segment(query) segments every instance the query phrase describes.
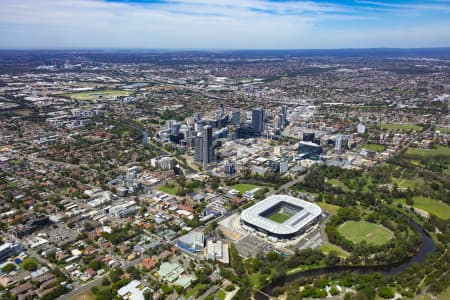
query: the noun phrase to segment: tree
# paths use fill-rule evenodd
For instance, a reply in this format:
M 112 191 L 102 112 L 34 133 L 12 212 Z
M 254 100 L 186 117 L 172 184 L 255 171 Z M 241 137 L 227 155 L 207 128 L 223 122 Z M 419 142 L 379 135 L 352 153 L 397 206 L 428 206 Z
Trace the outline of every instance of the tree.
M 326 258 L 325 263 L 329 266 L 334 266 L 340 263 L 340 258 L 335 250 L 331 250 Z
M 31 259 L 25 259 L 22 264 L 23 269 L 27 270 L 28 271 L 34 271 L 38 268 L 38 264 L 35 260 L 30 258 Z
M 335 296 L 339 294 L 339 291 L 336 286 L 333 286 L 330 290 L 330 294 L 333 296 Z
M 395 294 L 393 290 L 387 287 L 383 286 L 378 289 L 378 295 L 383 298 L 385 299 L 389 299 L 394 298 Z
M 6 265 L 2 268 L 2 270 L 3 272 L 8 273 L 16 269 L 16 266 L 14 264 L 10 263 Z
M 102 280 L 102 285 L 105 286 L 109 286 L 111 282 L 110 281 L 107 277 L 104 277 Z

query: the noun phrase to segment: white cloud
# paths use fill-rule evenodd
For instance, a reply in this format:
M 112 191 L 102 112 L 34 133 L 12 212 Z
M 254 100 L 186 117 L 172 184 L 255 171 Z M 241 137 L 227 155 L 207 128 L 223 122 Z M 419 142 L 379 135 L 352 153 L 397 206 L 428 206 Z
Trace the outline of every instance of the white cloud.
M 24 47 L 55 48 L 191 48 L 319 48 L 352 47 L 362 44 L 371 47 L 383 46 L 382 40 L 368 39 L 364 27 L 352 28 L 348 26 L 337 34 L 335 28 L 325 27 L 324 22 L 340 25 L 350 21 L 361 22 L 382 17 L 381 13 L 362 14 L 353 7 L 326 3 L 288 1 L 284 2 L 274 2 L 262 0 L 175 0 L 162 4 L 134 4 L 93 0 L 0 0 L 0 48 Z M 405 47 L 417 42 L 418 36 L 407 35 Z M 381 27 L 368 30 L 372 32 L 378 32 L 378 36 L 389 36 L 390 29 L 385 33 Z M 445 34 L 438 36 L 446 38 Z

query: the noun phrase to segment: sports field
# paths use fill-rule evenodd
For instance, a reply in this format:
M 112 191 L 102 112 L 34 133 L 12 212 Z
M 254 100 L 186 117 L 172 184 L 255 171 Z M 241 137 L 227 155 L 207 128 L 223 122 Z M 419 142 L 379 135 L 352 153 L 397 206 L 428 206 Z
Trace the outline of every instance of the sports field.
M 176 195 L 178 191 L 179 185 L 175 183 L 166 183 L 166 184 L 158 186 L 158 190 L 169 194 Z
M 62 94 L 60 95 L 62 96 L 74 99 L 76 100 L 85 101 L 100 99 L 105 98 L 111 98 L 121 96 L 129 96 L 131 92 L 130 91 L 118 90 L 107 89 L 103 90 L 87 91 Z
M 365 221 L 348 221 L 337 227 L 340 234 L 349 240 L 357 244 L 364 240 L 369 244 L 377 245 L 381 245 L 386 243 L 394 237 L 392 232 L 386 228 L 381 225 L 367 222 Z
M 403 131 L 420 131 L 423 129 L 422 127 L 417 125 L 403 124 L 379 124 L 378 127 L 383 129 L 387 129 Z
M 242 183 L 240 183 L 232 186 L 230 187 L 238 191 L 242 194 L 246 193 L 246 192 L 258 187 L 259 187 L 258 185 Z
M 289 219 L 292 215 L 284 212 L 278 212 L 269 217 L 269 219 L 273 221 L 278 223 L 282 223 Z
M 379 152 L 384 152 L 382 151 L 386 150 L 386 146 L 385 145 L 373 144 L 365 144 L 361 145 L 361 148 L 364 148 L 368 150 Z

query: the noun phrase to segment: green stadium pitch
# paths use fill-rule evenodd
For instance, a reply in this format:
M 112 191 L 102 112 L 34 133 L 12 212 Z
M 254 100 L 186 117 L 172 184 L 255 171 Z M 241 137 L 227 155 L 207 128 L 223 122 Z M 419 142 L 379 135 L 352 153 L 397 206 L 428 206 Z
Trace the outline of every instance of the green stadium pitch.
M 269 219 L 275 222 L 279 223 L 283 223 L 291 217 L 292 217 L 292 214 L 290 214 L 282 212 L 278 212 L 269 217 Z

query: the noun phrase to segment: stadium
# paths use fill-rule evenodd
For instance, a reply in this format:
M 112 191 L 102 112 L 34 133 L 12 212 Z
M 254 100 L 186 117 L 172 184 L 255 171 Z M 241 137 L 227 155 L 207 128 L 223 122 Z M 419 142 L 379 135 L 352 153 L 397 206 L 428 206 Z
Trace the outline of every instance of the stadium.
M 276 238 L 283 239 L 290 239 L 304 232 L 309 228 L 320 221 L 322 211 L 320 207 L 314 204 L 295 197 L 284 195 L 273 195 L 243 211 L 240 220 L 241 224 L 255 230 Z

